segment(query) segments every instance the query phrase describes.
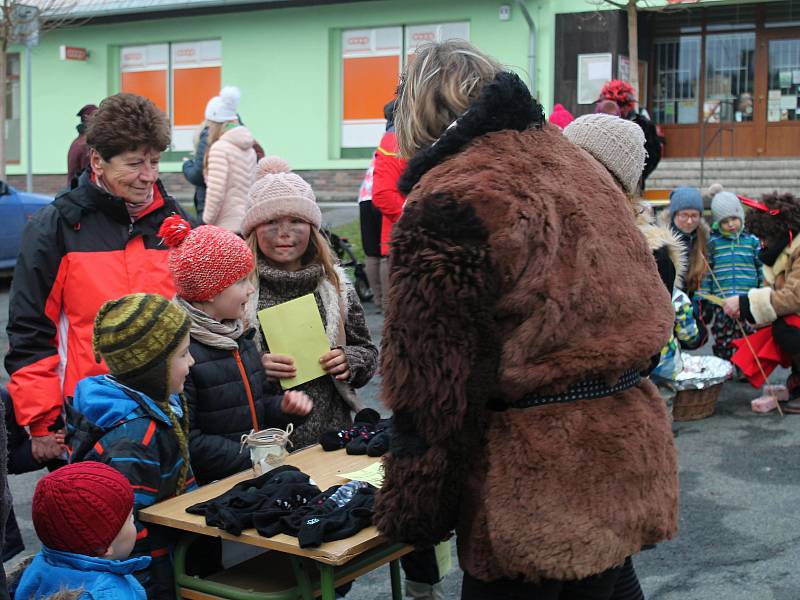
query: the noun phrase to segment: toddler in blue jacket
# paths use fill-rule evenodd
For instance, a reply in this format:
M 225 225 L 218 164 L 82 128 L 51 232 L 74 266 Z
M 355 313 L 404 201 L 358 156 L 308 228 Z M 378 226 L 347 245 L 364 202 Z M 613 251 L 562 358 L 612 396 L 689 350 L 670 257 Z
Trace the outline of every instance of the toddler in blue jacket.
M 80 598 L 99 600 L 146 600 L 145 591 L 132 573 L 149 567 L 150 557 L 128 558 L 136 540 L 136 530 L 133 519 L 134 493 L 128 480 L 116 470 L 101 463 L 88 461 L 65 466 L 45 476 L 38 482 L 32 501 L 32 516 L 35 530 L 43 545 L 42 549 L 23 573 L 15 593 L 15 598 L 38 599 L 63 591 L 82 591 Z

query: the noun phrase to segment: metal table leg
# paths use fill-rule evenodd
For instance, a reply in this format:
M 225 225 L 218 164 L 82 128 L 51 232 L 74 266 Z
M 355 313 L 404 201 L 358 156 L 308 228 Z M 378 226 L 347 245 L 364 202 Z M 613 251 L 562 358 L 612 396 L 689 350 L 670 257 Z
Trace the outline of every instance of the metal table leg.
M 330 565 L 320 564 L 319 565 L 321 594 L 322 600 L 335 600 L 336 595 L 334 581 L 335 583 L 334 567 Z
M 402 600 L 402 582 L 400 570 L 400 560 L 394 560 L 390 562 L 390 572 L 392 596 L 392 600 Z

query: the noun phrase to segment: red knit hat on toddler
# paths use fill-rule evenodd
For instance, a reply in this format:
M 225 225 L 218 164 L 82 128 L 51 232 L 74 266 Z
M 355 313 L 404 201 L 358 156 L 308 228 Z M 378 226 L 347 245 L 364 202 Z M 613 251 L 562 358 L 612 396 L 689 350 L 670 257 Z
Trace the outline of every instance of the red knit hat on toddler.
M 32 501 L 32 517 L 35 530 L 42 543 L 51 549 L 91 556 L 102 556 L 127 522 L 134 503 L 134 495 L 130 483 L 121 473 L 100 462 L 87 461 L 66 465 L 43 477 L 37 484 Z
M 211 299 L 250 273 L 255 265 L 253 255 L 246 242 L 231 231 L 213 225 L 205 225 L 192 229 L 190 224 L 178 215 L 174 215 L 165 219 L 159 231 L 159 235 L 170 249 L 168 265 L 176 285 L 178 295 L 189 301 L 203 302 Z

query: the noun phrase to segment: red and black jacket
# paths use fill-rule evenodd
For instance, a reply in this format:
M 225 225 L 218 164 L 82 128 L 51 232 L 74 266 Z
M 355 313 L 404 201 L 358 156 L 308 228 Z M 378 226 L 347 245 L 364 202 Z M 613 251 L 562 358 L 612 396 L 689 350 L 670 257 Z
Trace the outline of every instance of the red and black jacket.
M 18 423 L 30 426 L 32 435 L 43 436 L 60 417 L 65 396 L 72 395 L 76 384 L 81 378 L 108 372 L 105 364 L 96 362 L 92 346 L 92 333 L 95 314 L 105 301 L 136 292 L 159 293 L 170 299 L 176 291 L 167 264 L 167 248 L 156 234 L 166 216 L 177 213 L 188 218 L 175 200 L 167 195 L 160 181 L 154 186 L 154 201 L 148 211 L 132 222 L 123 200 L 102 190 L 91 182 L 89 171 L 84 171 L 74 188 L 57 196 L 53 203 L 34 213 L 24 231 L 12 286 L 7 330 L 10 347 L 4 363 L 11 378 L 8 386 Z

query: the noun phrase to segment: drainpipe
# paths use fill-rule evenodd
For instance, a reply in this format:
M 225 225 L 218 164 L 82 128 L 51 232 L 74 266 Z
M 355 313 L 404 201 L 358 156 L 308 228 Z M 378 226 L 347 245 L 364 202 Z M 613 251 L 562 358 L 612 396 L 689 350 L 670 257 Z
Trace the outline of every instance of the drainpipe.
M 536 81 L 536 29 L 535 24 L 523 0 L 516 0 L 516 3 L 528 25 L 529 29 L 529 47 L 528 60 L 529 86 L 532 97 L 537 98 Z

